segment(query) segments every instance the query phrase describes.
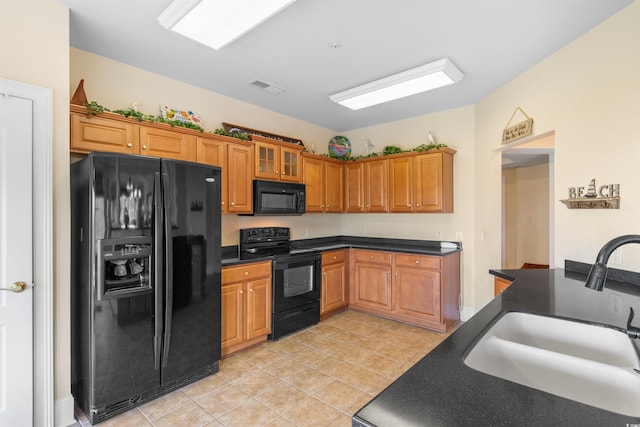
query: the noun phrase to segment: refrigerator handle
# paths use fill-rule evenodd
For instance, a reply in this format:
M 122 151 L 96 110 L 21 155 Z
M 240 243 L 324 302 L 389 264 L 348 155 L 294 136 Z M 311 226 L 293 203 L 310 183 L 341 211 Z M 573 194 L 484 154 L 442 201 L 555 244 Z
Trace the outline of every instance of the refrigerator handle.
M 162 214 L 163 210 L 160 173 L 155 171 L 154 178 L 153 203 L 154 241 L 153 269 L 154 299 L 154 366 L 156 370 L 160 370 L 160 359 L 162 344 L 162 309 L 163 303 L 162 299 L 163 295 L 162 287 L 163 281 L 163 267 L 164 263 L 162 258 L 163 236 L 164 231 Z
M 172 319 L 173 295 L 173 251 L 171 218 L 172 214 L 171 208 L 172 204 L 168 193 L 171 188 L 167 172 L 162 174 L 164 223 L 165 241 L 164 253 L 165 257 L 164 263 L 165 267 L 165 300 L 163 349 L 162 362 L 163 367 L 167 366 L 169 354 Z

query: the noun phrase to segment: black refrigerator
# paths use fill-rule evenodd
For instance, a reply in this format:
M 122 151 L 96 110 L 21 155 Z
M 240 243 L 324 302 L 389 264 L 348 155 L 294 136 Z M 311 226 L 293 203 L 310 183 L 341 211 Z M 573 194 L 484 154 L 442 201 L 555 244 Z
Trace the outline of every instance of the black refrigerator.
M 213 373 L 217 372 L 221 354 L 221 173 L 220 168 L 188 162 L 122 154 L 93 153 L 71 165 L 71 320 L 72 392 L 77 404 L 92 424 L 97 423 Z

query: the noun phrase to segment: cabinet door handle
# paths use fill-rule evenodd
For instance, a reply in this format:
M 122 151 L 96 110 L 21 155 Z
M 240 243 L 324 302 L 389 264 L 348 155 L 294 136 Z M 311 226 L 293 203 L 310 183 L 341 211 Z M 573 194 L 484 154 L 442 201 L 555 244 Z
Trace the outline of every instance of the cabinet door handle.
M 147 150 L 148 147 L 145 145 L 144 144 L 142 148 L 144 149 L 142 150 Z
M 399 273 L 397 272 L 395 272 L 395 276 L 398 277 Z
M 131 142 L 127 144 L 128 149 L 129 148 L 133 147 L 133 145 Z
M 239 294 L 243 294 L 244 293 L 243 290 L 239 290 Z
M 420 207 L 420 203 L 417 203 L 416 206 L 419 207 Z
M 226 205 L 225 204 L 225 202 L 221 202 L 222 206 Z
M 249 272 L 245 271 L 244 274 L 246 276 L 250 275 L 249 274 Z
M 372 261 L 374 257 L 372 256 L 370 256 L 370 258 Z
M 230 203 L 231 206 L 235 206 L 235 203 L 233 202 Z
M 410 203 L 407 205 L 410 207 L 412 207 L 412 204 Z
M 255 291 L 251 288 L 250 287 L 249 292 L 253 293 Z
M 415 263 L 418 264 L 421 262 L 418 260 L 416 260 Z

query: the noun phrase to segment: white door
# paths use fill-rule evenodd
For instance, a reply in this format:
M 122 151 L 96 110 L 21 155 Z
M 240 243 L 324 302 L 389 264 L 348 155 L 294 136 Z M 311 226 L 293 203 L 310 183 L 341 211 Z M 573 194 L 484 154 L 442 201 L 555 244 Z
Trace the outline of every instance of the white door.
M 33 424 L 33 319 L 32 204 L 32 100 L 0 94 L 0 290 L 0 366 L 0 426 L 29 426 Z

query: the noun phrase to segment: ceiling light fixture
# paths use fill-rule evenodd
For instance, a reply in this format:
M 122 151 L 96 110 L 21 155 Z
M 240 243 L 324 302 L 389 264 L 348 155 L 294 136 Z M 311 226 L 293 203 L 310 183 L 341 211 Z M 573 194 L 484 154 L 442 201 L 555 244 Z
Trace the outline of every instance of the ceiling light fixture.
M 455 83 L 459 82 L 464 76 L 452 62 L 445 58 L 440 60 L 362 85 L 328 96 L 332 101 L 354 110 L 360 109 L 416 94 Z
M 219 49 L 227 45 L 248 32 L 296 1 L 290 0 L 174 0 L 162 13 L 157 19 L 162 26 L 215 49 Z

